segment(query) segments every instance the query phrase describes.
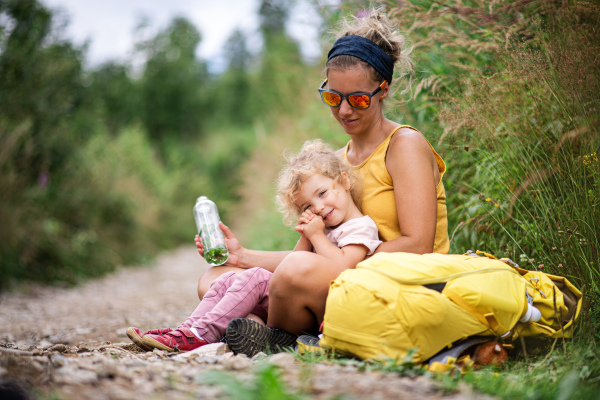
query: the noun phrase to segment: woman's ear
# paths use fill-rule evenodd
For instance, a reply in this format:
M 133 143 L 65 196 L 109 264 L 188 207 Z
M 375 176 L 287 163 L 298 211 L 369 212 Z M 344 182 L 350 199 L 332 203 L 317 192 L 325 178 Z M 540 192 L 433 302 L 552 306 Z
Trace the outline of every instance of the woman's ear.
M 388 95 L 390 90 L 388 81 L 386 83 L 383 89 L 381 90 L 382 94 L 380 98 L 381 100 L 385 99 Z

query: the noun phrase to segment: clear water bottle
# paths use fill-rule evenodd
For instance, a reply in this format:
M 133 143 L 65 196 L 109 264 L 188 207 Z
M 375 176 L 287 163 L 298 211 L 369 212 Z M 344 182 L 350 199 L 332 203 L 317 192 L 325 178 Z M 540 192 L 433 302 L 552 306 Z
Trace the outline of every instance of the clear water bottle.
M 202 196 L 197 199 L 193 212 L 199 236 L 201 237 L 204 248 L 204 257 L 208 263 L 214 266 L 218 266 L 224 264 L 227 260 L 229 256 L 228 250 L 225 244 L 225 238 L 223 233 L 219 226 L 220 217 L 215 203 L 210 200 L 205 196 Z

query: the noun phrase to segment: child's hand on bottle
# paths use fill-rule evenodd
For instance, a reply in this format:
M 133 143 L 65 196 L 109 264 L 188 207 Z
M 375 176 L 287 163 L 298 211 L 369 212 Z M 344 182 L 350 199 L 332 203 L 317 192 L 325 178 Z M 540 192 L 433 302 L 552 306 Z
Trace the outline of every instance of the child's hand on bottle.
M 238 266 L 244 249 L 239 242 L 235 236 L 228 227 L 221 222 L 219 222 L 219 228 L 223 231 L 225 238 L 225 243 L 227 247 L 229 253 L 229 257 L 225 265 Z M 201 238 L 196 234 L 195 239 L 196 246 L 200 255 L 204 257 L 203 251 L 204 249 Z

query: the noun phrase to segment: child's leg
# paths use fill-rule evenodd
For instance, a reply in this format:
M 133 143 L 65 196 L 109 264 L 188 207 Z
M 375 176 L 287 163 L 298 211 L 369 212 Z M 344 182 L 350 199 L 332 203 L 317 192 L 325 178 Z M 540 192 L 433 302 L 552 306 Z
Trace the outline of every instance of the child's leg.
M 266 311 L 268 308 L 268 289 L 272 273 L 262 268 L 251 268 L 236 276 L 233 282 L 228 288 L 218 303 L 210 310 L 193 323 L 192 327 L 196 328 L 198 332 L 203 338 L 209 342 L 216 342 L 225 334 L 228 323 L 235 318 L 244 318 L 258 306 Z
M 186 321 L 180 324 L 178 328 L 190 328 L 200 320 L 203 316 L 214 308 L 222 298 L 228 289 L 234 282 L 237 276 L 236 272 L 226 272 L 215 279 L 201 301 L 193 312 Z

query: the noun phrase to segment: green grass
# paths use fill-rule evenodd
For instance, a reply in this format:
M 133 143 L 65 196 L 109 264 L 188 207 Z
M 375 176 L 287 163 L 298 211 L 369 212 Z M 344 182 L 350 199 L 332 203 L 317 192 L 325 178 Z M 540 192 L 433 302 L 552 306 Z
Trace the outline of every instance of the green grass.
M 246 381 L 242 381 L 233 374 L 220 371 L 210 371 L 199 376 L 199 383 L 213 385 L 220 387 L 224 394 L 232 399 L 239 400 L 299 400 L 308 398 L 303 394 L 297 393 L 289 389 L 283 381 L 279 367 L 269 364 L 262 364 L 255 372 L 253 379 Z
M 361 360 L 325 350 L 301 354 L 293 352 L 297 360 L 309 365 L 321 363 L 355 366 L 359 371 L 367 372 L 376 371 L 403 376 L 425 375 L 437 381 L 447 394 L 458 391 L 460 381 L 469 384 L 477 391 L 495 396 L 500 399 L 512 400 L 517 399 L 539 400 L 568 399 L 600 399 L 600 352 L 593 341 L 587 344 L 580 336 L 573 341 L 566 341 L 561 345 L 560 340 L 548 341 L 527 339 L 529 358 L 524 356 L 519 344 L 510 356 L 506 366 L 490 366 L 479 369 L 468 369 L 464 375 L 458 374 L 454 371 L 447 373 L 431 373 L 422 365 L 413 364 L 411 353 L 403 360 Z
M 499 370 L 488 368 L 478 371 L 471 371 L 461 379 L 472 385 L 475 389 L 507 400 L 520 399 L 534 400 L 541 399 L 600 399 L 600 354 L 595 345 L 585 346 L 571 343 L 565 352 L 561 349 L 555 349 L 550 353 L 525 360 L 509 361 L 505 369 Z

